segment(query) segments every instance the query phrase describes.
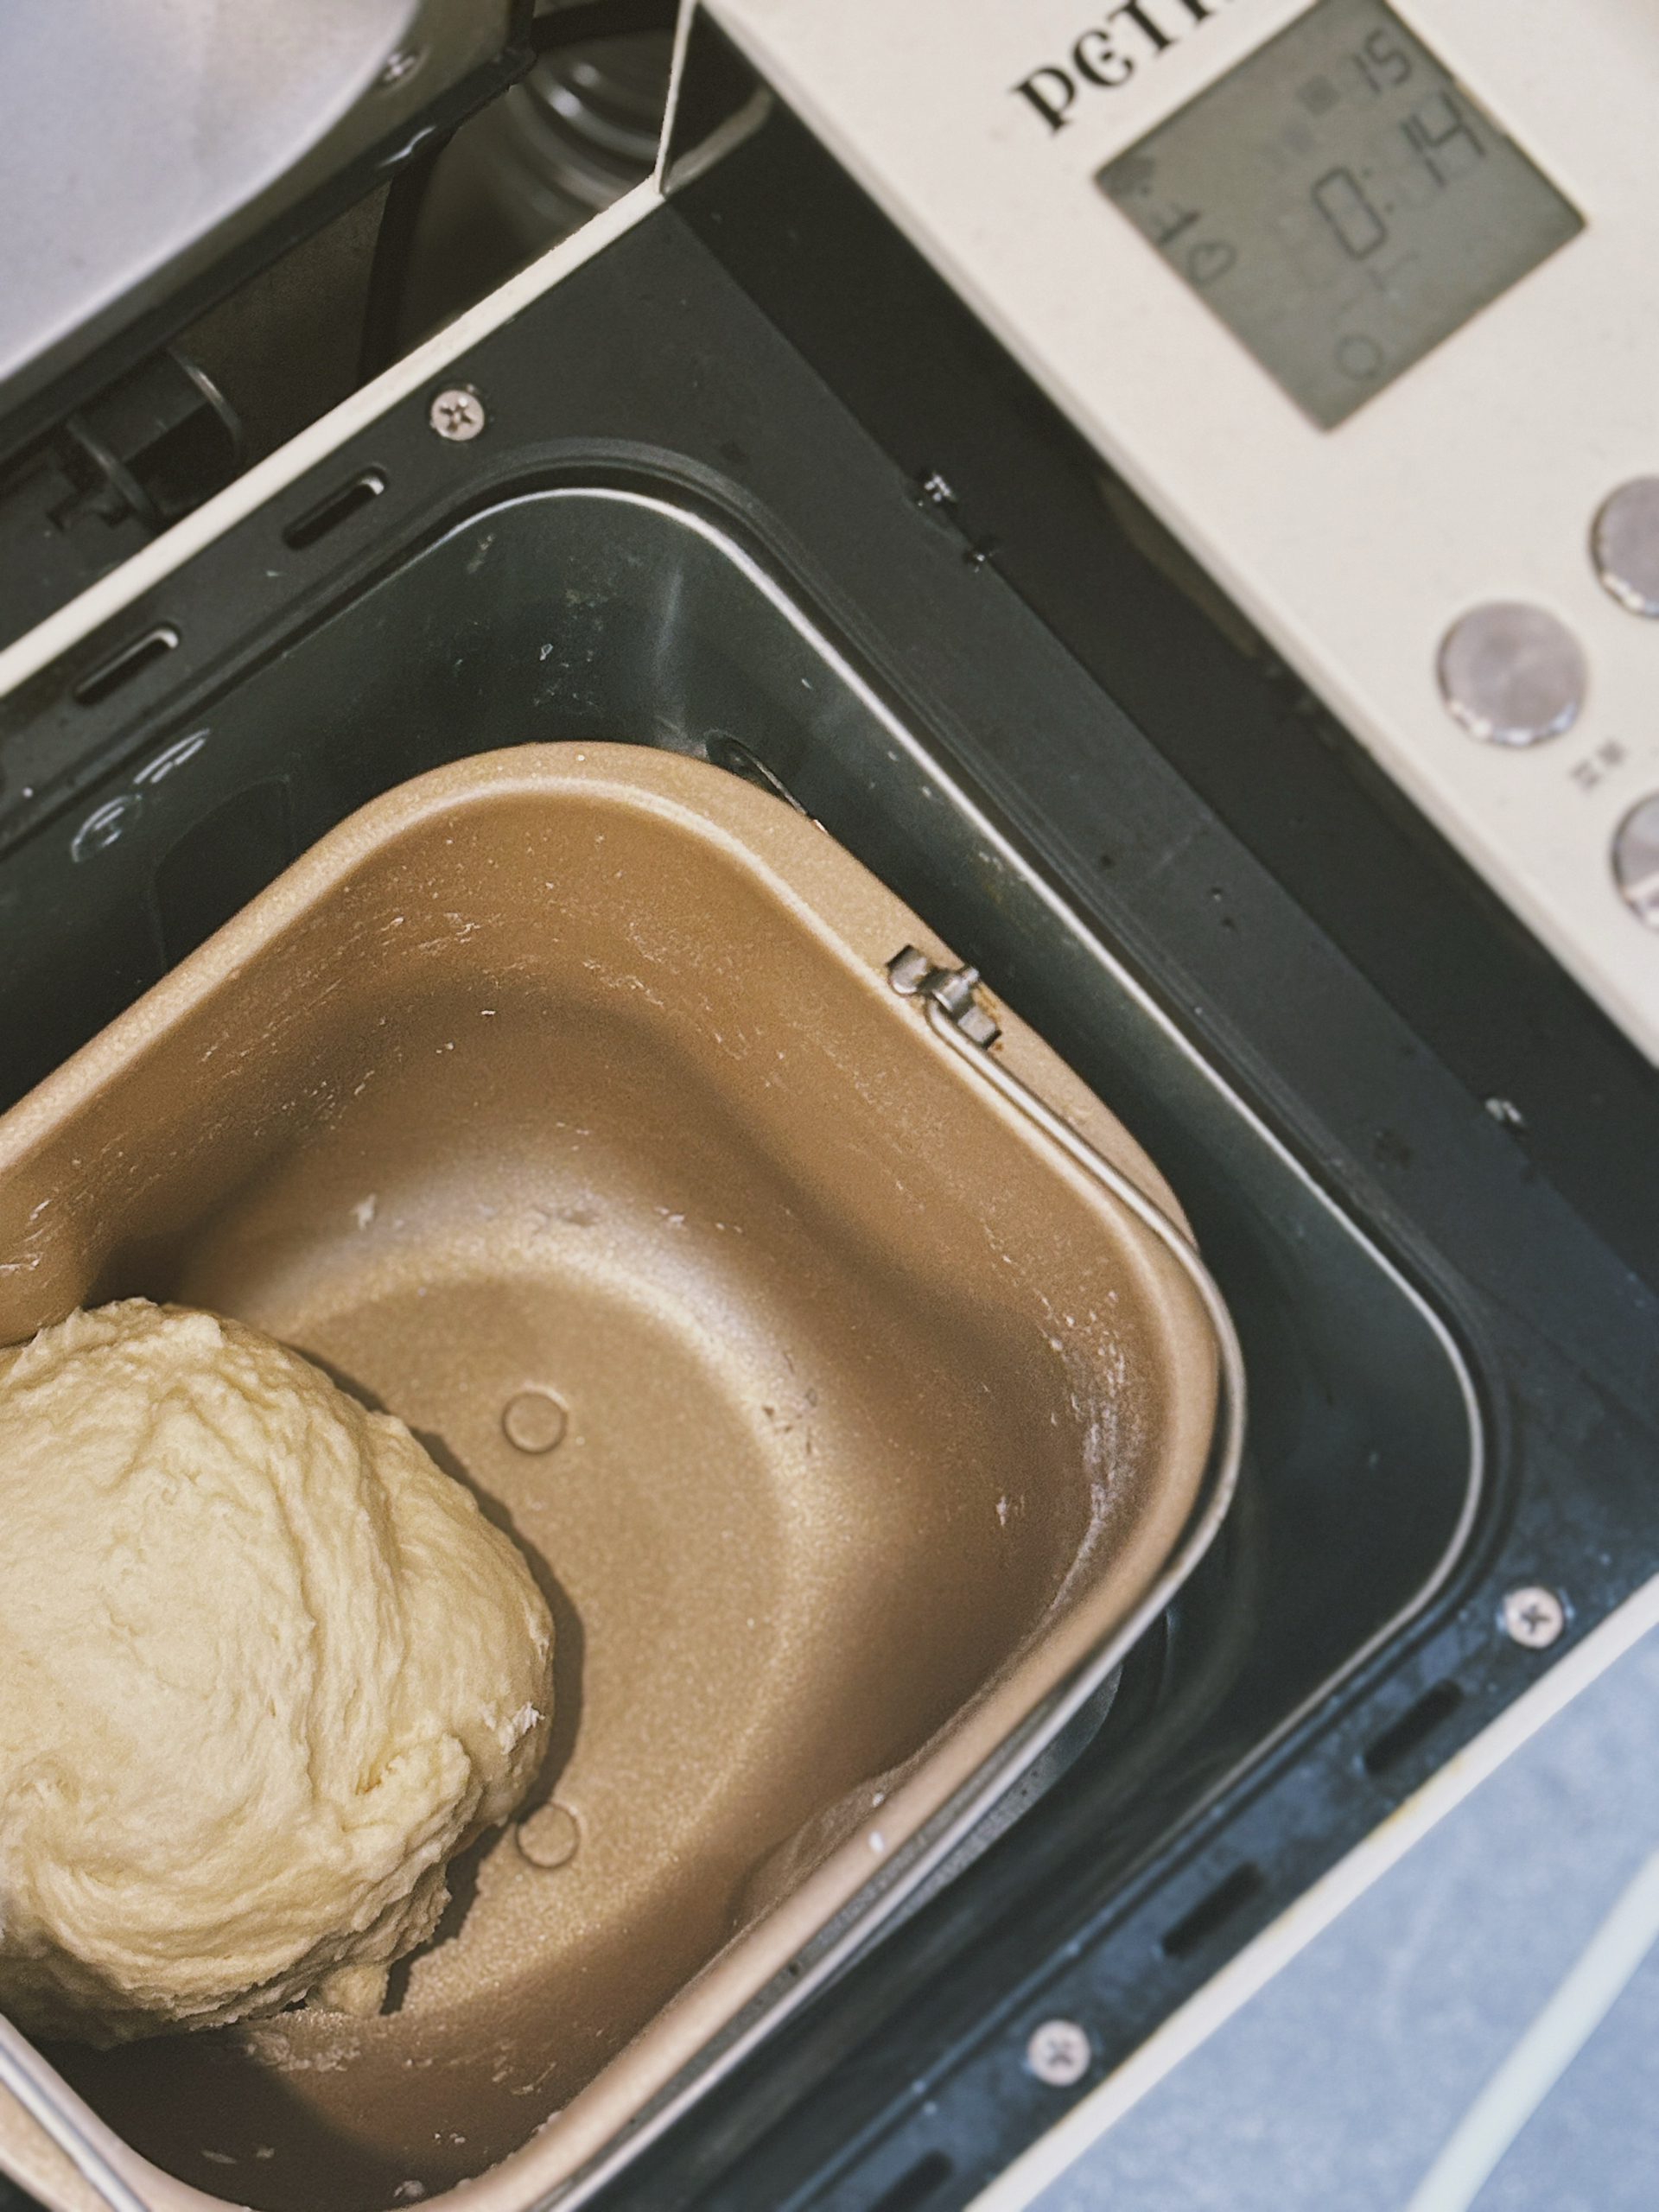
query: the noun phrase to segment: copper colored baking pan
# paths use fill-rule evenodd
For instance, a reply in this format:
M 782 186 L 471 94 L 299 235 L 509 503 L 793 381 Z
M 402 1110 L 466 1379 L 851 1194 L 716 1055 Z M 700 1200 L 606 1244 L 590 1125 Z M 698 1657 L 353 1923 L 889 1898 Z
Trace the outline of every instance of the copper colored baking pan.
M 594 2183 L 877 1926 L 1021 1772 L 1194 1560 L 1226 1503 L 1239 1414 L 1229 1338 L 1158 1172 L 1102 1106 L 1019 1020 L 976 995 L 923 924 L 807 818 L 714 767 L 657 750 L 595 745 L 515 748 L 424 775 L 356 814 L 0 1122 L 0 1342 L 16 1342 L 79 1304 L 136 1294 L 217 1308 L 269 1331 L 404 1418 L 521 1543 L 552 1604 L 558 1638 L 555 1738 L 524 1817 L 452 1869 L 453 1909 L 372 2022 L 315 2011 L 105 2053 L 0 2043 L 8 2073 L 104 2188 L 161 2211 L 231 2201 L 282 2212 L 363 2212 L 466 2190 L 467 2212 L 509 2212 Z M 0 2095 L 0 2164 L 60 2212 L 86 2212 L 99 2198 L 35 2119 Z M 1217 1471 L 1218 1373 L 1231 1385 Z

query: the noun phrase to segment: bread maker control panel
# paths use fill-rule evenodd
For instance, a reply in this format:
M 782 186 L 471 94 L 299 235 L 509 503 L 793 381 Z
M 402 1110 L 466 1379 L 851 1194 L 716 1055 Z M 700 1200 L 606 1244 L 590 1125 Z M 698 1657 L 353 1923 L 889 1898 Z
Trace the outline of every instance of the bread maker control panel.
M 1659 1060 L 1659 13 L 1629 0 L 709 0 L 715 19 L 1430 817 L 1648 1054 Z

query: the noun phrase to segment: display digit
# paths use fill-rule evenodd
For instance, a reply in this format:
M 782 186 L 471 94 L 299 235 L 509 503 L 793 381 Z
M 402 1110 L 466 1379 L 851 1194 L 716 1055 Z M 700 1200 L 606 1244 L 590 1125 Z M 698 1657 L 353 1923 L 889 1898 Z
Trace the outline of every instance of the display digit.
M 1350 170 L 1344 168 L 1331 170 L 1313 186 L 1310 197 L 1352 259 L 1363 259 L 1376 250 L 1387 238 L 1387 227 Z
M 1378 30 L 1369 35 L 1363 42 L 1363 66 L 1368 62 L 1375 73 L 1371 79 L 1379 90 L 1401 85 L 1412 75 L 1412 65 L 1408 56 L 1391 42 L 1388 32 Z
M 1437 183 L 1443 186 L 1466 168 L 1471 160 L 1484 158 L 1485 150 L 1470 124 L 1449 95 L 1441 92 L 1423 101 L 1401 126 L 1408 141 Z M 1459 168 L 1448 149 L 1461 141 L 1468 149 Z

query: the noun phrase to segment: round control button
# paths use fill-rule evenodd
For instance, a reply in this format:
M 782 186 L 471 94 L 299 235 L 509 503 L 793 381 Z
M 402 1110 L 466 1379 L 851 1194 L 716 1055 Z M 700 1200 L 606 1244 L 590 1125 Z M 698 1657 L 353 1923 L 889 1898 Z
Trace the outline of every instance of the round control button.
M 1473 608 L 1453 623 L 1442 641 L 1438 658 L 1438 676 L 1443 697 L 1451 714 L 1478 739 L 1511 746 L 1528 746 L 1563 732 L 1573 724 L 1583 703 L 1587 681 L 1585 660 L 1573 636 L 1558 619 L 1542 608 L 1519 602 L 1493 602 Z
M 1624 818 L 1615 834 L 1611 854 L 1613 874 L 1620 893 L 1637 916 L 1649 927 L 1659 931 L 1659 795 L 1641 802 Z
M 1642 617 L 1659 617 L 1659 477 L 1643 477 L 1626 482 L 1611 495 L 1596 516 L 1592 532 L 1592 553 L 1599 582 L 1621 605 Z

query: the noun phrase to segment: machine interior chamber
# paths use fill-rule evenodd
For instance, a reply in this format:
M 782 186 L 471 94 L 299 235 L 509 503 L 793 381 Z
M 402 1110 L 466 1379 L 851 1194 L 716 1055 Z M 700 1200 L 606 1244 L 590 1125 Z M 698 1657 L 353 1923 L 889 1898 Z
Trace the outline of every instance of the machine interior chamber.
M 1154 1705 L 1141 1726 L 1211 1730 L 1189 1787 L 1193 1802 L 1228 1770 L 1230 1739 L 1260 1746 L 1426 1600 L 1449 1573 L 1474 1521 L 1482 1471 L 1478 1418 L 1463 1358 L 1430 1306 L 1206 1066 L 940 758 L 901 726 L 773 578 L 717 525 L 671 496 L 592 483 L 522 493 L 458 523 L 226 693 L 152 756 L 177 763 L 88 795 L 85 818 L 138 791 L 143 832 L 86 842 L 67 868 L 60 840 L 18 853 L 12 876 L 30 927 L 54 934 L 61 977 L 92 969 L 118 936 L 129 946 L 130 996 L 356 805 L 426 768 L 518 741 L 629 740 L 703 757 L 781 788 L 953 944 L 1125 1122 L 1170 1178 L 1232 1308 L 1244 1345 L 1251 1392 L 1251 1446 L 1243 1506 L 1184 1612 L 1187 1694 Z M 162 2044 L 108 2063 L 54 2054 L 110 2121 L 142 2148 Z M 92 994 L 60 988 L 60 1007 L 13 1006 L 49 1065 L 82 1039 Z M 259 2178 L 242 2171 L 191 2174 L 195 2184 L 242 2197 Z M 1090 1758 L 1122 1763 L 1129 1738 L 1110 1729 Z

